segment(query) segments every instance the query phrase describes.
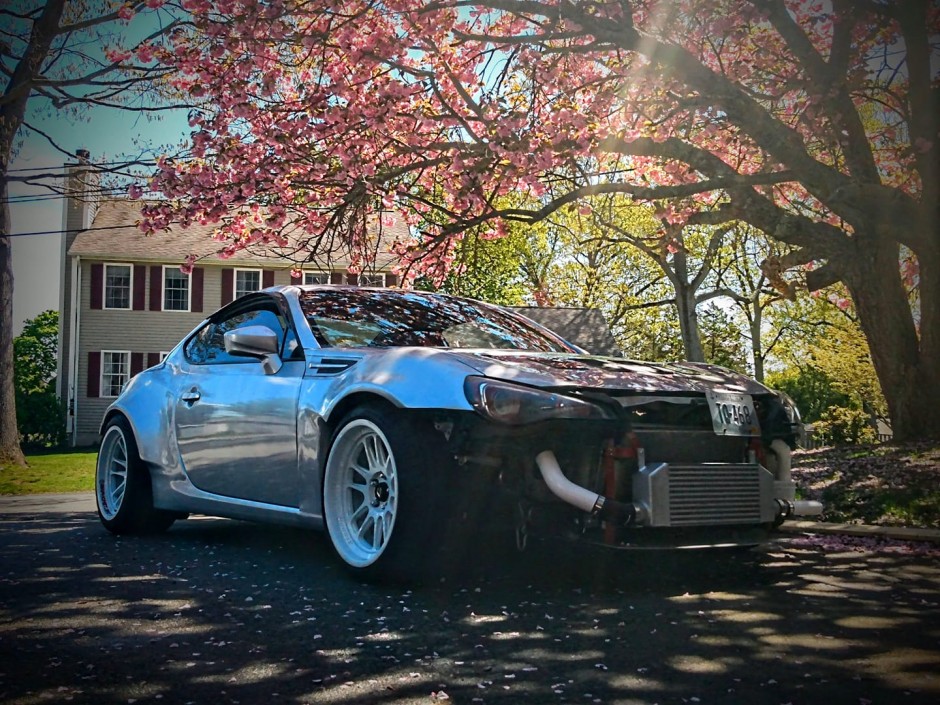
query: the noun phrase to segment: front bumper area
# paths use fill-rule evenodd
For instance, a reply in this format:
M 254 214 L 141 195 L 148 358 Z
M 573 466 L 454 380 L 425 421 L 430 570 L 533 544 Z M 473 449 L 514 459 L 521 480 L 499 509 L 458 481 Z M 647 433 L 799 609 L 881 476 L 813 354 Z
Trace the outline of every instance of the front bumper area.
M 549 450 L 537 454 L 535 462 L 547 487 L 559 499 L 614 527 L 631 526 L 673 528 L 774 525 L 792 516 L 812 516 L 822 513 L 822 505 L 817 502 L 794 500 L 793 483 L 789 476 L 789 457 L 782 458 L 777 462 L 778 476 L 756 462 L 739 464 L 721 463 L 690 464 L 642 463 L 632 477 L 632 498 L 626 501 L 594 492 L 571 481 L 561 469 L 554 453 Z M 781 477 L 785 469 L 786 479 Z

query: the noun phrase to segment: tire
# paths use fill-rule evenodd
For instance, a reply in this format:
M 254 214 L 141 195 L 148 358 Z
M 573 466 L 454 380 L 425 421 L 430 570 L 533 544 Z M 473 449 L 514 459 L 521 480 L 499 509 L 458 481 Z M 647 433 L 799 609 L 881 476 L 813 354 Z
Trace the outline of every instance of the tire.
M 98 454 L 95 479 L 96 499 L 99 518 L 106 529 L 115 534 L 132 534 L 157 533 L 167 530 L 178 517 L 175 513 L 154 509 L 150 476 L 139 456 L 137 445 L 129 423 L 124 417 L 118 416 L 108 422 Z
M 438 547 L 442 544 L 433 540 L 434 517 L 442 515 L 443 506 L 437 501 L 444 492 L 447 473 L 441 440 L 433 432 L 395 410 L 368 406 L 355 409 L 338 424 L 333 434 L 324 472 L 322 493 L 324 521 L 333 550 L 345 567 L 360 579 L 412 582 L 429 574 L 435 552 L 428 547 Z

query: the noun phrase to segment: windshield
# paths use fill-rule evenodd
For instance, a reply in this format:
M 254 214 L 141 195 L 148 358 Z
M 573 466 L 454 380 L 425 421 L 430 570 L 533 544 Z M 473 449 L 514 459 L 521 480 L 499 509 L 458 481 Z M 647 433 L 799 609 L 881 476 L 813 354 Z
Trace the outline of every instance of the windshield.
M 406 346 L 527 350 L 546 352 L 570 352 L 575 351 L 560 338 L 500 309 L 470 301 L 437 294 L 410 292 L 345 289 L 319 289 L 301 292 L 300 303 L 308 324 L 322 347 L 393 347 Z

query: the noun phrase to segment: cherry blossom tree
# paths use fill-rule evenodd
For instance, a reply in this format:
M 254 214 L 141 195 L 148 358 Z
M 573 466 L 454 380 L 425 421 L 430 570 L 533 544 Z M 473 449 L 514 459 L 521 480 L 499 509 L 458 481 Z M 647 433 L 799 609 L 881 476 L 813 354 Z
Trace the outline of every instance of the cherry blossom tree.
M 154 51 L 159 59 L 180 72 L 175 85 L 213 106 L 193 113 L 191 160 L 162 162 L 148 187 L 166 199 L 144 208 L 143 230 L 160 231 L 173 222 L 216 222 L 223 257 L 247 245 L 268 245 L 300 261 L 337 236 L 367 252 L 370 224 L 393 210 L 415 228 L 408 275 L 444 277 L 462 232 L 485 225 L 498 237 L 507 221 L 535 222 L 595 194 L 618 193 L 655 204 L 667 225 L 747 223 L 790 247 L 788 255 L 765 262 L 768 277 L 784 288 L 788 278 L 815 289 L 839 280 L 846 284 L 864 329 L 898 438 L 940 436 L 940 406 L 923 401 L 940 397 L 940 241 L 938 237 L 938 120 L 938 6 L 929 0 L 436 0 L 183 0 L 197 31 L 175 34 Z M 502 207 L 506 194 L 520 194 L 537 207 Z
M 24 464 L 16 421 L 12 324 L 13 276 L 10 233 L 9 184 L 16 181 L 34 183 L 56 189 L 49 181 L 57 175 L 33 171 L 27 174 L 11 172 L 9 166 L 20 141 L 28 133 L 45 140 L 65 157 L 72 154 L 41 126 L 42 116 L 72 117 L 91 106 L 110 107 L 141 112 L 158 111 L 170 105 L 157 106 L 154 99 L 161 93 L 163 81 L 173 67 L 155 64 L 151 44 L 178 24 L 178 19 L 170 13 L 165 0 L 114 1 L 110 0 L 15 0 L 0 7 L 0 69 L 4 86 L 0 100 L 0 303 L 0 463 Z M 149 22 L 142 38 L 128 48 L 126 30 L 137 14 L 146 15 Z M 135 162 L 111 163 L 105 171 L 120 174 Z

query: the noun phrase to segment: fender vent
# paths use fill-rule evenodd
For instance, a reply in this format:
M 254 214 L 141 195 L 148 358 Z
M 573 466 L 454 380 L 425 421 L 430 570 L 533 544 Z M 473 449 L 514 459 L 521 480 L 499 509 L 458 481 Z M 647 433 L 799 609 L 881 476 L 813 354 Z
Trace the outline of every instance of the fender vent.
M 309 364 L 309 368 L 314 374 L 321 375 L 333 375 L 338 374 L 348 369 L 357 363 L 358 359 L 340 358 L 325 358 L 317 360 L 312 360 Z

